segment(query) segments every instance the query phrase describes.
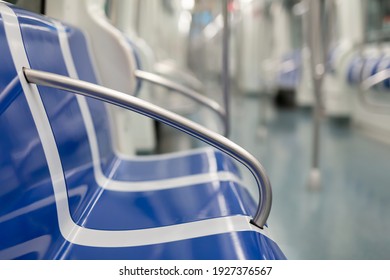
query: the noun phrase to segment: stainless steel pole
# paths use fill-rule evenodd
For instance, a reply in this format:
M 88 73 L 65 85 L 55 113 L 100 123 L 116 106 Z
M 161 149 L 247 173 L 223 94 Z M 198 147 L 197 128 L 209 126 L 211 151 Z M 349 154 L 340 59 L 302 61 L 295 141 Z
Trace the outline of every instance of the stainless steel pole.
M 326 49 L 322 24 L 322 16 L 323 16 L 321 4 L 321 0 L 307 0 L 308 8 L 308 24 L 307 28 L 308 32 L 308 43 L 311 55 L 311 68 L 313 83 L 315 100 L 314 109 L 313 137 L 312 150 L 312 163 L 308 185 L 309 188 L 314 189 L 319 189 L 321 182 L 320 159 L 321 124 L 323 113 L 322 83 L 325 72 L 325 49 Z

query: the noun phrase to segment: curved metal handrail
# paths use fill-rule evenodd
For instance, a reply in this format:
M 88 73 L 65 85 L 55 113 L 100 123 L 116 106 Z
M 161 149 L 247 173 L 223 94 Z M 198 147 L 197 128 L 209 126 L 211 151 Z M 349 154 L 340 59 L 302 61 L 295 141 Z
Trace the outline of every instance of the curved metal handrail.
M 325 40 L 320 18 L 322 18 L 322 9 L 324 8 L 319 0 L 314 0 L 310 1 L 306 1 L 308 4 L 308 12 L 306 18 L 307 22 L 306 23 L 307 41 L 310 51 L 310 67 L 312 76 L 314 96 L 315 98 L 313 115 L 312 146 L 311 172 L 309 182 L 309 187 L 317 189 L 320 185 L 320 160 L 321 152 L 320 154 L 321 142 L 321 126 L 323 107 L 323 81 L 325 74 L 326 49 L 328 44 Z
M 263 228 L 269 215 L 272 203 L 272 190 L 268 177 L 264 168 L 256 158 L 244 149 L 227 138 L 181 116 L 133 96 L 91 83 L 47 72 L 23 68 L 23 71 L 27 81 L 38 85 L 51 87 L 68 91 L 97 99 L 138 113 L 154 119 L 184 132 L 218 149 L 236 159 L 248 168 L 255 178 L 259 191 L 259 200 L 256 212 L 252 221 L 254 225 Z
M 155 73 L 156 73 L 165 77 L 177 77 L 181 81 L 187 86 L 192 89 L 198 91 L 202 91 L 203 87 L 203 85 L 201 81 L 196 78 L 193 74 L 186 69 L 182 69 L 177 66 L 172 62 L 168 61 L 162 61 L 155 63 L 153 67 Z
M 223 125 L 223 135 L 226 136 L 227 132 L 227 126 L 226 113 L 224 109 L 215 101 L 187 87 L 177 83 L 159 75 L 152 73 L 140 70 L 135 70 L 134 73 L 137 78 L 144 80 L 163 87 L 167 89 L 175 91 L 180 93 L 202 105 L 206 106 L 208 108 L 217 113 L 221 120 Z
M 386 80 L 386 79 L 390 79 L 390 69 L 385 69 L 373 75 L 366 79 L 360 84 L 359 89 L 359 98 L 364 105 L 365 105 L 367 109 L 371 110 L 373 113 L 382 114 L 390 114 L 390 106 L 387 106 L 380 103 L 375 103 L 369 100 L 368 96 L 369 90 L 373 87 Z

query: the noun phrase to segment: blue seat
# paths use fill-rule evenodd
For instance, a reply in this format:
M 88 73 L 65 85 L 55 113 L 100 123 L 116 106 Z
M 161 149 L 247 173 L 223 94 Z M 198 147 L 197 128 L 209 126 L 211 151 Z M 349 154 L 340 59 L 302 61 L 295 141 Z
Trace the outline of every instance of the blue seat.
M 86 98 L 48 87 L 28 85 L 21 71 L 25 67 L 69 76 L 71 71 L 75 71 L 80 79 L 96 83 L 83 34 L 77 29 L 60 23 L 51 19 L 0 3 L 0 48 L 2 52 L 0 68 L 0 129 L 2 133 L 0 140 L 0 240 L 0 259 L 238 259 L 276 259 L 285 258 L 277 245 L 269 236 L 266 227 L 264 231 L 249 223 L 257 205 L 239 179 L 238 170 L 231 159 L 212 149 L 203 149 L 185 154 L 168 155 L 129 159 L 119 157 L 112 148 L 110 136 L 110 125 L 105 106 L 102 102 Z M 71 59 L 65 52 L 68 43 Z
M 358 55 L 355 55 L 350 62 L 348 67 L 347 74 L 347 80 L 350 85 L 358 85 L 362 80 L 361 73 L 362 75 L 362 70 L 366 61 L 365 60 L 365 59 Z
M 355 62 L 353 60 L 350 65 L 350 79 L 355 85 L 359 84 L 370 77 L 386 69 L 390 68 L 390 58 L 385 55 L 371 55 L 360 58 L 357 58 Z M 388 89 L 390 86 L 390 79 L 387 79 L 372 88 L 379 90 Z
M 298 49 L 283 56 L 281 64 L 282 65 L 279 70 L 277 80 L 278 86 L 283 89 L 289 89 L 294 90 L 298 85 L 300 80 L 301 74 L 301 53 Z
M 368 56 L 365 58 L 365 62 L 362 70 L 361 81 L 361 82 L 365 80 L 378 72 L 378 68 L 382 60 L 382 56 L 374 55 L 370 56 Z
M 383 55 L 378 65 L 373 74 L 373 75 L 376 74 L 381 71 L 388 69 L 390 69 L 390 56 L 388 55 Z M 379 85 L 380 88 L 385 90 L 389 90 L 390 88 L 390 78 L 388 79 L 386 79 L 381 83 Z

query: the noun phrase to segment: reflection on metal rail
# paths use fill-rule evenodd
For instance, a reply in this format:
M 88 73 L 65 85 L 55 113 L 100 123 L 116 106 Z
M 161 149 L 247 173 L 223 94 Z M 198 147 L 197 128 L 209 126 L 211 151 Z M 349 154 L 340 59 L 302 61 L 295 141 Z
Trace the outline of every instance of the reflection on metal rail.
M 23 68 L 23 71 L 27 81 L 38 85 L 51 87 L 68 91 L 86 96 L 112 104 L 141 114 L 159 121 L 184 132 L 218 149 L 239 161 L 248 168 L 255 178 L 259 191 L 259 200 L 256 212 L 252 221 L 254 225 L 263 228 L 268 218 L 272 203 L 272 191 L 270 182 L 264 168 L 254 156 L 241 147 L 225 137 L 183 117 L 136 97 L 117 91 L 91 83 L 74 79 L 68 77 L 47 72 Z
M 188 69 L 180 68 L 173 62 L 168 60 L 164 60 L 166 61 L 161 61 L 154 64 L 153 68 L 155 73 L 167 77 L 176 77 L 184 84 L 190 88 L 199 92 L 203 92 L 203 86 L 202 82 L 195 77 L 195 74 L 191 73 Z
M 159 75 L 139 70 L 135 70 L 134 73 L 137 78 L 144 80 L 163 87 L 167 89 L 172 90 L 178 92 L 195 101 L 200 104 L 204 105 L 213 111 L 217 113 L 221 120 L 223 125 L 223 135 L 227 136 L 226 135 L 227 131 L 227 124 L 226 113 L 224 109 L 215 101 L 187 87 L 170 80 Z
M 381 114 L 390 114 L 390 106 L 383 105 L 382 103 L 375 103 L 371 100 L 369 99 L 368 94 L 370 93 L 369 90 L 380 83 L 386 80 L 386 79 L 390 79 L 390 69 L 385 69 L 371 76 L 365 80 L 360 84 L 359 91 L 359 98 L 366 108 L 374 113 Z

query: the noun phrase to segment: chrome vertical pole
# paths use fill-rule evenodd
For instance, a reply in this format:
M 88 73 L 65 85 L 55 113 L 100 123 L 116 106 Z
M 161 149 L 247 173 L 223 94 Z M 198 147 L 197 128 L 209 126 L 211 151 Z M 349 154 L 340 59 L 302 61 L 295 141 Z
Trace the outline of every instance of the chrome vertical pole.
M 229 38 L 230 34 L 229 17 L 228 8 L 229 0 L 222 0 L 223 18 L 223 32 L 222 37 L 223 35 L 222 46 L 222 76 L 223 98 L 224 103 L 226 118 L 225 116 L 225 120 L 226 136 L 228 137 L 230 133 L 230 84 L 229 61 Z
M 325 63 L 326 51 L 322 21 L 323 16 L 321 4 L 322 0 L 308 0 L 307 2 L 309 10 L 307 14 L 308 24 L 307 28 L 308 32 L 308 43 L 311 55 L 311 68 L 313 83 L 315 100 L 314 107 L 313 139 L 312 148 L 312 163 L 308 185 L 309 188 L 314 189 L 319 189 L 321 182 L 321 174 L 319 166 L 320 162 L 320 149 L 321 129 L 321 125 L 323 113 L 323 107 L 322 84 L 325 71 Z
M 271 184 L 264 168 L 256 158 L 244 149 L 230 140 L 188 119 L 146 101 L 130 95 L 91 83 L 48 72 L 30 69 L 26 68 L 22 68 L 24 74 L 27 82 L 72 92 L 124 108 L 156 120 L 188 134 L 220 150 L 245 165 L 254 177 L 258 186 L 259 200 L 256 212 L 251 223 L 262 229 L 266 223 L 269 216 L 272 204 L 272 191 Z M 60 91 L 52 91 L 53 94 Z

